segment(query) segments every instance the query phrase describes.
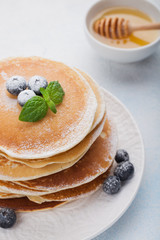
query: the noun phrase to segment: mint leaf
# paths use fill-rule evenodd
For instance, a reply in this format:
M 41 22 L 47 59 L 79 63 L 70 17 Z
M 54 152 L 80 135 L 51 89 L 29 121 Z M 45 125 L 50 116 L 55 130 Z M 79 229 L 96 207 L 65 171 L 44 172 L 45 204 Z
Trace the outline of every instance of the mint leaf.
M 43 88 L 40 88 L 40 91 L 44 98 L 47 104 L 52 111 L 52 112 L 56 113 L 57 111 L 54 103 L 50 98 L 49 94 L 47 90 Z
M 45 101 L 42 97 L 38 96 L 35 96 L 33 97 L 27 101 L 23 107 L 21 112 L 19 118 L 20 121 L 29 122 L 35 122 L 44 118 L 47 113 L 48 107 L 47 103 Z
M 52 81 L 54 82 L 50 82 L 46 89 L 46 90 L 48 93 L 50 98 L 54 103 L 56 105 L 60 104 L 62 102 L 64 94 L 65 94 L 63 90 L 63 89 L 58 81 Z

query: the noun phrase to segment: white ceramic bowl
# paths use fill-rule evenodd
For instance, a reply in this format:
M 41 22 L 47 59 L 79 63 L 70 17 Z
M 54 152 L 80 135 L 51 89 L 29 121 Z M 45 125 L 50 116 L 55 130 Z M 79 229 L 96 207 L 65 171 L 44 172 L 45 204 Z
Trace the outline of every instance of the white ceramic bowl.
M 136 48 L 129 49 L 117 48 L 104 44 L 99 41 L 90 33 L 89 28 L 91 22 L 96 15 L 102 11 L 108 8 L 115 7 L 127 7 L 136 8 L 145 13 L 156 20 L 158 22 L 160 22 L 160 12 L 158 8 L 158 7 L 147 1 L 143 0 L 104 0 L 98 2 L 91 6 L 86 15 L 85 22 L 85 30 L 87 38 L 90 44 L 97 52 L 97 53 L 106 58 L 109 59 L 119 62 L 126 63 L 132 62 L 139 61 L 145 58 L 146 58 L 156 51 L 158 47 L 160 40 L 160 36 L 153 42 L 145 46 Z

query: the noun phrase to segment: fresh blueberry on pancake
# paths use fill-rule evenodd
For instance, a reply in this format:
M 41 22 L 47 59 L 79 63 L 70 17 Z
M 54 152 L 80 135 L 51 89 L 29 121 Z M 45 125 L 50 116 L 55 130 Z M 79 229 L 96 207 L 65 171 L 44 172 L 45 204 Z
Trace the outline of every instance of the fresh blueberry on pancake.
M 40 88 L 46 88 L 48 86 L 48 82 L 47 81 L 44 77 L 36 75 L 34 76 L 32 76 L 29 81 L 28 86 L 29 89 L 35 92 L 35 94 L 40 95 L 41 95 L 40 90 Z
M 129 155 L 127 151 L 122 149 L 118 149 L 120 150 L 117 150 L 115 158 L 115 161 L 118 163 L 125 161 L 129 161 Z
M 26 102 L 33 97 L 37 95 L 31 90 L 25 90 L 21 92 L 20 93 L 18 96 L 18 103 L 21 104 L 19 105 L 23 107 Z
M 9 208 L 0 208 L 0 227 L 3 228 L 10 228 L 15 224 L 16 220 L 16 214 L 14 210 Z
M 119 177 L 115 176 L 110 176 L 104 181 L 103 186 L 103 191 L 109 194 L 114 194 L 118 192 L 120 190 L 121 186 L 121 182 Z
M 134 167 L 132 163 L 128 161 L 124 162 L 123 162 L 119 164 L 116 168 L 114 172 L 114 175 L 120 178 L 121 181 L 124 181 L 130 179 L 133 175 L 134 171 Z
M 18 96 L 18 94 L 22 91 L 26 89 L 27 85 L 25 78 L 21 76 L 13 76 L 7 80 L 6 85 L 7 91 L 11 94 L 16 95 L 14 96 Z

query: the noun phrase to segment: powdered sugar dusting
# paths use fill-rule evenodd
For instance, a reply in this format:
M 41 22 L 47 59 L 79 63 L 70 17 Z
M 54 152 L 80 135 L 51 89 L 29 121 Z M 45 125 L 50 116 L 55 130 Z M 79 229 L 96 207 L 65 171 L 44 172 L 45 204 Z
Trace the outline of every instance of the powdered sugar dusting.
M 107 137 L 105 136 L 107 136 L 105 132 L 102 132 L 100 135 L 103 139 Z
M 19 112 L 19 110 L 17 104 L 17 98 L 12 98 L 8 96 L 6 92 L 6 87 L 4 82 L 3 85 L 0 85 L 1 90 L 0 93 L 0 100 L 1 98 L 0 104 L 0 108 L 3 108 L 3 111 L 6 111 L 11 110 L 15 112 Z
M 7 81 L 8 79 L 7 73 L 6 73 L 3 71 L 0 73 L 3 79 Z

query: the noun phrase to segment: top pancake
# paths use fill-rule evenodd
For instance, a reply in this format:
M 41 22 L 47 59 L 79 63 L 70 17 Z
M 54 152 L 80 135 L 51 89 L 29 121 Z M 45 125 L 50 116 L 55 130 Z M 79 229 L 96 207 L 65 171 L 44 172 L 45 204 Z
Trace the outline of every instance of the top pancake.
M 36 159 L 49 157 L 68 150 L 78 144 L 88 134 L 92 127 L 97 106 L 96 98 L 91 88 L 85 79 L 84 79 L 72 69 L 61 63 L 56 62 L 36 57 L 30 58 L 22 58 L 10 59 L 0 62 L 0 116 L 1 114 L 0 123 L 0 150 L 9 156 L 12 157 L 24 159 Z M 7 93 L 5 84 L 7 79 L 14 75 L 20 75 L 25 77 L 27 82 L 31 76 L 36 75 L 44 76 L 48 82 L 58 80 L 64 89 L 65 94 L 63 102 L 57 108 L 57 114 L 54 114 L 49 110 L 45 118 L 35 123 L 22 122 L 18 120 L 21 108 L 17 103 L 17 99 L 9 94 Z
M 36 159 L 24 159 L 14 158 L 9 156 L 1 151 L 0 150 L 0 155 L 12 161 L 19 162 L 33 168 L 40 168 L 53 163 L 63 163 L 70 162 L 78 158 L 84 152 L 88 150 L 88 149 L 91 145 L 100 134 L 101 130 L 102 132 L 103 125 L 100 131 L 96 134 L 96 138 L 95 137 L 91 139 L 94 139 L 90 141 L 92 135 L 93 129 L 94 131 L 104 116 L 105 110 L 105 104 L 104 97 L 100 88 L 96 82 L 93 79 L 83 72 L 79 70 L 77 70 L 77 74 L 81 74 L 81 77 L 85 77 L 85 79 L 89 84 L 93 91 L 96 97 L 97 103 L 97 107 L 93 124 L 91 129 L 92 131 L 78 144 L 74 147 L 65 152 L 52 156 L 48 158 Z

